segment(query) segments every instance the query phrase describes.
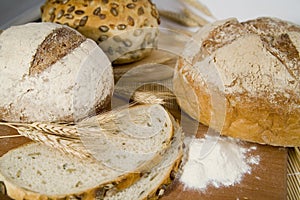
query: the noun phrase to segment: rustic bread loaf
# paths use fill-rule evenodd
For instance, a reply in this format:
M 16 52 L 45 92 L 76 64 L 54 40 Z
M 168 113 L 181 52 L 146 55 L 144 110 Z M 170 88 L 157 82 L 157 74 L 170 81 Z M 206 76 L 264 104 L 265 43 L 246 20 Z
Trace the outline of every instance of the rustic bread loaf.
M 272 18 L 260 18 L 240 23 L 235 19 L 230 19 L 213 23 L 204 27 L 193 37 L 193 41 L 187 47 L 182 59 L 178 63 L 175 71 L 174 82 L 174 88 L 179 104 L 189 115 L 203 123 L 221 132 L 221 134 L 249 141 L 279 146 L 300 146 L 300 140 L 300 42 L 300 27 L 292 23 Z
M 110 61 L 94 41 L 87 39 L 78 32 L 66 26 L 52 23 L 31 23 L 23 25 L 10 27 L 0 35 L 0 78 L 3 82 L 0 86 L 0 119 L 8 121 L 20 121 L 24 122 L 41 121 L 73 121 L 84 117 L 92 113 L 102 111 L 109 106 L 113 88 L 113 75 Z
M 125 0 L 96 0 L 92 1 L 80 0 L 69 0 L 63 1 L 49 0 L 41 7 L 42 15 L 42 21 L 47 22 L 53 22 L 67 25 L 78 30 L 80 32 L 87 37 L 92 39 L 97 42 L 102 49 L 106 52 L 112 62 L 118 64 L 128 63 L 139 60 L 150 54 L 152 48 L 155 47 L 157 38 L 157 29 L 159 22 L 159 17 L 158 12 L 154 4 L 149 0 L 141 0 L 137 1 Z
M 7 153 L 0 158 L 0 191 L 6 194 L 16 200 L 31 199 L 29 200 L 48 199 L 80 199 L 84 200 L 103 199 L 145 199 L 149 196 L 161 196 L 166 187 L 175 177 L 182 156 L 183 134 L 179 126 L 169 114 L 174 131 L 174 135 L 169 146 L 162 155 L 162 159 L 152 167 L 150 169 L 134 173 L 107 167 L 105 163 L 87 159 L 85 160 L 69 155 L 69 156 L 56 149 L 37 143 L 31 143 L 12 150 Z M 111 160 L 119 160 L 121 157 L 111 157 Z M 121 160 L 125 165 L 127 160 Z

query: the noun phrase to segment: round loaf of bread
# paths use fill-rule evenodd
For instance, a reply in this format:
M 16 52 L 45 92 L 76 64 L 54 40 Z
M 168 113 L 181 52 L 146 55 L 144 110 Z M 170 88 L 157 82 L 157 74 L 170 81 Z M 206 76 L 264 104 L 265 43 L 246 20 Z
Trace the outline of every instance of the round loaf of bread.
M 83 36 L 83 35 L 69 27 L 53 23 L 29 23 L 29 24 L 11 27 L 2 32 L 0 36 L 0 79 L 2 82 L 0 86 L 0 120 L 25 122 L 44 121 L 59 121 L 66 122 L 75 121 L 87 116 L 104 110 L 109 106 L 114 84 L 111 64 L 108 58 L 95 42 Z
M 67 25 L 78 30 L 81 33 L 87 37 L 96 41 L 114 64 L 121 64 L 133 62 L 141 59 L 150 54 L 152 49 L 156 46 L 158 30 L 157 29 L 159 22 L 159 14 L 154 4 L 149 0 L 95 0 L 91 1 L 81 0 L 64 0 L 60 1 L 52 0 L 47 0 L 41 9 L 42 13 L 42 21 L 47 22 L 53 22 Z
M 179 104 L 189 115 L 225 135 L 248 141 L 279 146 L 300 146 L 300 26 L 278 19 L 264 17 L 240 23 L 235 19 L 230 19 L 213 23 L 204 27 L 193 37 L 193 41 L 188 44 L 183 56 L 178 62 L 174 77 L 174 88 Z

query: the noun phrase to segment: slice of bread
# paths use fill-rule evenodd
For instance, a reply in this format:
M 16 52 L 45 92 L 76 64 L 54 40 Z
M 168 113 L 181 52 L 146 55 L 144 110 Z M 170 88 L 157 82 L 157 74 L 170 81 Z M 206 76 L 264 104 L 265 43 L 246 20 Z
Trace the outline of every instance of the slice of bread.
M 166 190 L 168 185 L 176 178 L 176 174 L 178 170 L 179 165 L 180 165 L 183 152 L 183 134 L 182 130 L 174 120 L 173 122 L 175 130 L 174 138 L 172 141 L 171 147 L 167 150 L 163 157 L 162 161 L 149 172 L 151 173 L 145 173 L 140 180 L 131 186 L 115 194 L 111 195 L 108 192 L 106 195 L 105 200 L 132 200 L 153 199 L 157 199 L 163 195 Z
M 140 105 L 132 107 L 128 109 L 123 109 L 117 112 L 103 120 L 96 117 L 88 119 L 80 123 L 78 130 L 84 145 L 96 159 L 101 161 L 110 167 L 125 171 L 144 171 L 159 162 L 163 154 L 170 145 L 173 135 L 173 125 L 168 113 L 161 105 Z M 117 159 L 110 159 L 112 158 L 119 158 Z
M 151 153 L 147 156 L 146 151 L 140 148 L 140 152 L 135 152 L 140 165 L 148 168 L 131 171 L 121 170 L 107 165 L 108 162 L 113 163 L 122 163 L 126 166 L 128 162 L 138 163 L 132 157 L 128 156 L 125 159 L 118 156 L 113 157 L 113 154 L 109 154 L 109 151 L 105 151 L 110 157 L 106 164 L 103 160 L 98 161 L 91 159 L 84 159 L 71 155 L 67 155 L 63 152 L 39 143 L 31 143 L 10 151 L 0 158 L 0 191 L 17 200 L 30 199 L 34 200 L 41 199 L 82 199 L 86 200 L 91 199 L 100 199 L 109 194 L 115 194 L 117 199 L 121 191 L 128 193 L 124 190 L 135 183 L 141 178 L 145 180 L 136 185 L 136 189 L 139 193 L 138 198 L 142 197 L 145 193 L 153 193 L 162 184 L 169 181 L 169 174 L 174 170 L 176 171 L 182 153 L 181 140 L 182 142 L 181 133 L 176 124 L 176 133 L 174 137 L 173 133 L 175 124 L 174 119 L 160 106 L 152 105 L 136 106 L 130 109 L 129 113 L 133 114 L 131 110 L 138 112 L 149 111 L 149 117 L 145 122 L 155 122 L 154 118 L 159 119 L 163 122 L 168 122 L 168 129 L 163 125 L 159 134 L 168 136 L 163 137 L 158 134 L 152 134 L 148 132 L 148 138 L 136 137 L 133 135 L 127 135 L 125 130 L 119 137 L 126 141 L 142 139 L 139 145 L 148 145 L 146 141 L 155 138 L 161 148 L 153 147 L 156 151 Z M 151 178 L 151 181 L 143 193 L 140 185 Z M 160 146 L 160 139 L 167 138 L 169 145 L 165 146 Z M 112 148 L 122 150 L 117 141 Z M 103 133 L 103 137 L 109 138 L 113 136 Z M 134 150 L 138 145 L 133 145 L 131 150 Z M 137 117 L 134 115 L 133 120 Z M 116 139 L 117 135 L 112 138 Z M 129 125 L 129 121 L 125 122 Z M 139 131 L 136 128 L 135 132 Z
M 76 197 L 84 197 L 92 195 L 95 196 L 103 188 L 112 188 L 125 178 L 128 180 L 135 179 L 136 174 L 128 175 L 124 176 L 124 172 L 105 167 L 104 165 L 92 160 L 83 160 L 73 156 L 68 156 L 57 150 L 38 143 L 31 143 L 10 151 L 0 158 L 0 183 L 4 184 L 6 189 L 7 195 L 14 199 L 19 200 L 28 199 L 33 200 L 47 198 L 53 199 L 62 198 L 68 195 Z

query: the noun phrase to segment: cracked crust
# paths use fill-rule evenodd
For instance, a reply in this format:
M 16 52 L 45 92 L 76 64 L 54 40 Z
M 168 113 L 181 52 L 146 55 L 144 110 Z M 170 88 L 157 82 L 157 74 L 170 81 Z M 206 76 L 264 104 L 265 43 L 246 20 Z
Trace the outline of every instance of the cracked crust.
M 300 34 L 300 27 L 291 23 L 277 19 L 269 18 L 260 18 L 240 23 L 234 19 L 216 23 L 204 28 L 207 32 L 200 32 L 195 37 L 202 50 L 192 57 L 192 62 L 182 58 L 178 63 L 174 80 L 175 90 L 179 104 L 190 115 L 204 124 L 208 125 L 225 135 L 248 141 L 279 146 L 300 146 L 300 83 L 299 79 L 300 71 L 300 44 L 299 40 Z

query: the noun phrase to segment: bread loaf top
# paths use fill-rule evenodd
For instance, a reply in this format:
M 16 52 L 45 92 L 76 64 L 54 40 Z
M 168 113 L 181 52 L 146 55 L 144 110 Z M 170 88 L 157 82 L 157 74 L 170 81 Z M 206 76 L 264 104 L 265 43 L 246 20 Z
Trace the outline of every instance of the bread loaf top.
M 259 19 L 248 21 L 241 23 L 235 19 L 231 19 L 215 23 L 204 28 L 197 33 L 194 37 L 198 44 L 192 44 L 200 51 L 186 51 L 184 56 L 190 64 L 189 69 L 195 80 L 203 85 L 205 79 L 205 82 L 210 82 L 220 90 L 227 94 L 243 94 L 252 97 L 266 97 L 269 101 L 275 105 L 280 101 L 280 103 L 292 103 L 299 108 L 300 54 L 300 27 L 296 25 L 278 19 L 268 18 L 259 18 Z M 208 75 L 204 75 L 206 78 L 199 76 L 199 68 L 215 68 L 216 70 L 213 76 Z M 182 68 L 183 71 L 187 68 Z
M 76 0 L 58 1 L 48 0 L 42 7 L 42 17 L 43 21 L 49 21 L 68 25 L 76 29 L 87 37 L 99 42 L 102 42 L 112 35 L 117 35 L 125 31 L 145 27 L 156 27 L 159 23 L 159 14 L 154 4 L 149 0 L 129 1 L 131 0 L 96 0 L 92 1 Z
M 196 33 L 184 52 L 176 67 L 174 78 L 174 90 L 181 108 L 194 118 L 225 135 L 248 141 L 279 146 L 299 146 L 300 114 L 300 26 L 278 19 L 264 17 L 244 22 L 239 22 L 235 19 L 229 19 L 215 22 L 204 27 Z
M 66 26 L 50 23 L 30 23 L 24 25 L 11 27 L 4 31 L 0 36 L 0 77 L 3 82 L 0 86 L 0 96 L 1 100 L 0 107 L 0 119 L 8 121 L 73 121 L 76 117 L 81 118 L 99 107 L 100 110 L 107 105 L 108 97 L 111 95 L 113 86 L 113 78 L 111 64 L 107 57 L 101 50 L 94 41 L 87 39 L 78 32 Z
M 156 47 L 157 37 L 157 28 L 159 23 L 160 23 L 158 11 L 153 3 L 149 0 L 141 0 L 137 1 L 125 0 L 95 0 L 91 1 L 79 0 L 73 0 L 61 1 L 49 0 L 41 7 L 42 15 L 42 21 L 47 22 L 52 22 L 67 25 L 77 30 L 88 38 L 90 38 L 97 42 L 104 52 L 106 52 L 112 62 L 118 64 L 123 64 L 139 60 L 148 55 L 149 55 L 151 49 Z

